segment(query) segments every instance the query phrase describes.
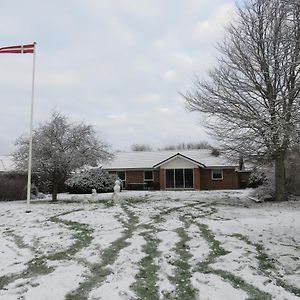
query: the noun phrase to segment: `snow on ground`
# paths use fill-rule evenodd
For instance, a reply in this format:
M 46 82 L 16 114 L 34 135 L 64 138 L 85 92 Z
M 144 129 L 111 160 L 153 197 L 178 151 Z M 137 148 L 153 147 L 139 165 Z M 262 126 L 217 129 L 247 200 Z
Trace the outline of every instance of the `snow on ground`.
M 300 299 L 300 200 L 283 203 L 255 203 L 248 199 L 249 190 L 235 191 L 174 191 L 170 192 L 126 191 L 121 192 L 121 205 L 111 205 L 112 194 L 84 195 L 59 194 L 58 203 L 52 204 L 49 197 L 33 201 L 31 214 L 25 214 L 25 202 L 0 202 L 0 300 L 23 299 L 37 300 L 52 299 L 110 299 L 214 299 Z
M 208 274 L 194 273 L 192 280 L 194 286 L 199 290 L 198 297 L 203 300 L 243 300 L 248 298 L 246 293 L 241 290 L 233 288 L 230 284 L 224 281 L 218 276 L 212 274 Z
M 130 287 L 135 281 L 135 277 L 138 272 L 137 264 L 145 255 L 142 251 L 142 246 L 146 243 L 144 239 L 136 233 L 132 238 L 128 239 L 129 246 L 124 248 L 120 251 L 116 260 L 114 264 L 108 267 L 112 270 L 112 274 L 108 276 L 103 284 L 99 287 L 93 290 L 90 294 L 89 299 L 104 299 L 102 300 L 111 299 L 116 299 L 120 298 L 125 299 L 131 299 L 134 297 L 134 293 L 130 291 Z

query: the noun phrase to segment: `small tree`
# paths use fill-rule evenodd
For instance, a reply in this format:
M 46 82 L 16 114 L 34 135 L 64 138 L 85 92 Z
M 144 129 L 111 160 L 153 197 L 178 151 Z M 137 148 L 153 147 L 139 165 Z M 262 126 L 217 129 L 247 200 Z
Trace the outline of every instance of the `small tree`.
M 196 81 L 194 90 L 187 92 L 184 96 L 187 102 L 187 107 L 192 111 L 199 111 L 210 116 L 205 121 L 206 125 L 217 138 L 222 141 L 225 149 L 234 151 L 246 158 L 274 162 L 275 166 L 275 197 L 277 201 L 286 200 L 287 196 L 286 190 L 285 159 L 295 130 L 299 130 L 300 86 L 300 2 L 296 0 L 249 0 L 249 3 L 238 9 L 236 20 L 228 27 L 226 37 L 219 47 L 221 53 L 218 65 L 209 74 L 209 80 Z
M 86 125 L 82 123 L 78 124 L 71 123 L 67 117 L 54 111 L 49 121 L 35 129 L 33 133 L 32 170 L 34 172 L 40 175 L 43 180 L 49 184 L 52 194 L 52 200 L 56 202 L 57 198 L 58 187 L 62 185 L 73 171 L 86 165 L 96 166 L 98 162 L 106 159 L 111 155 L 109 151 L 108 145 L 98 139 L 94 129 L 91 125 Z M 14 154 L 14 159 L 18 169 L 27 170 L 29 142 L 27 137 L 21 136 L 16 142 L 17 149 Z

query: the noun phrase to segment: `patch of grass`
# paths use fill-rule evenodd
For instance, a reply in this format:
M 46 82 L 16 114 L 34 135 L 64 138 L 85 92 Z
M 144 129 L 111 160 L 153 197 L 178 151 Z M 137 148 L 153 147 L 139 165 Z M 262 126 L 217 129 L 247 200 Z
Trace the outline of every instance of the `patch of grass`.
M 158 231 L 152 226 L 143 224 L 138 227 L 148 230 L 141 234 L 145 239 L 147 243 L 143 248 L 147 256 L 141 260 L 139 272 L 136 277 L 136 282 L 132 285 L 132 289 L 136 292 L 138 299 L 156 300 L 159 299 L 159 291 L 157 286 L 159 266 L 155 265 L 154 260 L 162 254 L 158 252 L 157 248 L 160 241 L 153 236 Z M 175 275 L 169 277 L 170 281 L 176 286 L 175 296 L 169 294 L 165 295 L 166 299 L 174 299 L 191 300 L 196 298 L 196 291 L 192 286 L 190 278 L 191 278 L 191 268 L 188 262 L 191 257 L 187 243 L 190 240 L 183 227 L 176 230 L 176 231 L 181 240 L 176 244 L 175 249 L 176 253 L 179 255 L 179 259 L 174 262 L 176 269 Z M 161 223 L 166 215 L 168 215 L 186 208 L 192 208 L 204 204 L 199 202 L 194 202 L 182 206 L 164 209 L 156 215 L 152 217 L 152 221 L 156 224 Z M 139 203 L 144 201 L 135 201 L 134 204 Z M 199 208 L 199 212 L 203 215 L 203 211 Z M 186 222 L 184 216 L 181 221 Z M 208 214 L 212 213 L 210 209 Z
M 199 270 L 203 273 L 209 273 L 211 269 L 209 265 L 215 262 L 218 257 L 223 256 L 230 253 L 223 248 L 222 248 L 219 241 L 215 239 L 215 235 L 213 234 L 211 230 L 209 230 L 208 225 L 201 223 L 196 222 L 195 225 L 197 225 L 200 231 L 202 236 L 208 243 L 210 247 L 210 251 L 208 255 L 205 260 L 198 265 Z
M 136 292 L 138 299 L 149 300 L 155 300 L 159 299 L 159 292 L 157 284 L 158 280 L 158 276 L 157 273 L 160 267 L 155 264 L 155 259 L 161 254 L 158 250 L 159 239 L 155 238 L 156 230 L 154 229 L 151 231 L 148 230 L 141 233 L 147 243 L 143 246 L 143 250 L 146 255 L 139 263 L 139 272 L 136 276 L 136 281 L 132 284 L 131 288 Z
M 51 273 L 54 269 L 55 268 L 49 267 L 47 265 L 47 257 L 43 256 L 44 257 L 39 257 L 35 258 L 27 263 L 27 269 L 23 271 L 20 277 L 21 278 L 29 278 L 34 276 L 43 275 Z
M 47 260 L 69 260 L 74 258 L 73 256 L 83 248 L 88 246 L 92 239 L 91 233 L 92 235 L 93 230 L 86 224 L 70 221 L 59 219 L 60 216 L 65 215 L 72 213 L 76 211 L 80 211 L 81 209 L 76 210 L 68 211 L 55 216 L 49 218 L 48 220 L 55 223 L 60 224 L 67 226 L 70 230 L 74 231 L 73 237 L 75 241 L 70 247 L 65 250 L 55 253 L 48 255 L 37 256 L 31 260 L 26 264 L 27 268 L 20 273 L 12 274 L 5 276 L 0 277 L 0 289 L 4 289 L 5 286 L 14 281 L 21 278 L 29 278 L 40 275 L 45 275 L 53 272 L 54 268 L 47 266 Z M 23 243 L 22 238 L 18 239 L 15 239 L 15 244 L 21 247 L 31 248 Z
M 101 263 L 95 263 L 90 265 L 90 273 L 83 282 L 80 283 L 78 288 L 65 296 L 65 300 L 83 300 L 88 299 L 88 295 L 92 289 L 96 287 L 101 284 L 112 271 L 107 267 L 114 263 L 121 249 L 126 248 L 129 244 L 128 239 L 132 236 L 137 223 L 139 219 L 124 205 L 122 205 L 123 210 L 124 210 L 128 217 L 128 221 L 127 222 L 120 218 L 118 219 L 123 225 L 124 229 L 125 228 L 121 237 L 113 242 L 112 242 L 110 246 L 102 251 L 101 256 Z
M 210 267 L 210 264 L 215 263 L 217 258 L 225 255 L 230 253 L 223 248 L 222 248 L 219 241 L 215 237 L 213 233 L 206 224 L 200 223 L 195 223 L 198 227 L 203 237 L 208 243 L 210 246 L 210 253 L 203 262 L 198 263 L 197 268 L 199 272 L 209 274 L 214 274 L 219 276 L 223 279 L 231 284 L 234 288 L 238 288 L 244 290 L 249 296 L 248 300 L 270 300 L 272 299 L 271 295 L 260 290 L 254 286 L 246 282 L 241 278 L 229 272 L 224 270 L 220 270 Z
M 259 269 L 264 273 L 265 273 L 270 270 L 274 270 L 275 268 L 275 263 L 274 265 L 275 260 L 267 255 L 263 246 L 264 245 L 259 244 L 255 244 L 255 245 L 257 253 L 256 259 L 257 258 L 259 262 Z
M 300 289 L 292 285 L 288 284 L 283 280 L 282 279 L 277 277 L 272 271 L 276 271 L 276 266 L 278 263 L 275 259 L 271 258 L 266 252 L 265 248 L 261 244 L 252 242 L 250 241 L 249 237 L 246 236 L 239 233 L 235 233 L 230 235 L 231 236 L 243 241 L 247 244 L 255 247 L 257 252 L 256 259 L 258 260 L 259 266 L 259 270 L 266 276 L 274 280 L 277 286 L 279 286 L 292 293 L 299 297 L 300 297 Z
M 54 222 L 59 224 L 63 224 L 73 231 L 73 238 L 75 241 L 68 249 L 52 254 L 49 255 L 45 258 L 48 260 L 61 260 L 72 259 L 74 255 L 82 249 L 86 247 L 91 244 L 92 238 L 93 240 L 92 234 L 94 230 L 90 228 L 88 224 L 80 223 L 72 221 L 66 220 L 61 219 L 56 216 L 49 218 L 49 221 Z
M 300 288 L 298 288 L 294 286 L 287 283 L 281 279 L 280 278 L 276 278 L 275 281 L 278 286 L 280 286 L 286 290 L 294 294 L 299 297 L 300 297 Z
M 269 294 L 260 290 L 254 286 L 248 283 L 244 280 L 238 276 L 235 275 L 227 271 L 223 270 L 216 270 L 212 268 L 208 268 L 209 273 L 217 275 L 221 277 L 226 281 L 230 283 L 234 288 L 243 290 L 250 296 L 246 299 L 249 300 L 272 300 L 272 296 Z
M 147 202 L 150 200 L 150 196 L 149 195 L 145 195 L 145 196 L 138 197 L 134 197 L 130 198 L 127 200 L 128 204 L 128 205 L 139 204 Z
M 4 232 L 5 235 L 7 236 L 11 236 L 13 238 L 14 242 L 17 246 L 18 248 L 23 249 L 27 249 L 25 248 L 32 250 L 32 247 L 28 246 L 30 245 L 25 244 L 22 237 L 17 235 L 12 229 L 6 229 Z
M 256 243 L 251 242 L 248 237 L 239 233 L 235 233 L 230 235 L 230 236 L 234 237 L 246 243 L 247 244 L 255 247 L 257 252 L 256 259 L 258 260 L 259 264 L 259 269 L 262 273 L 270 275 L 268 271 L 273 270 L 275 270 L 275 263 L 274 265 L 275 260 L 266 254 L 265 250 L 262 244 Z
M 14 278 L 13 275 L 3 275 L 5 276 L 0 276 L 0 290 L 3 290 L 5 286 L 6 286 L 11 282 L 15 279 Z
M 190 299 L 188 300 L 196 299 L 196 290 L 192 287 L 191 280 L 192 275 L 191 272 L 191 267 L 188 261 L 193 257 L 190 253 L 188 243 L 190 239 L 187 234 L 184 228 L 178 228 L 176 231 L 180 239 L 180 240 L 175 246 L 174 250 L 179 255 L 179 259 L 174 262 L 174 266 L 176 267 L 175 275 L 169 278 L 172 283 L 176 286 L 175 295 L 172 299 Z M 187 224 L 186 227 L 187 229 Z

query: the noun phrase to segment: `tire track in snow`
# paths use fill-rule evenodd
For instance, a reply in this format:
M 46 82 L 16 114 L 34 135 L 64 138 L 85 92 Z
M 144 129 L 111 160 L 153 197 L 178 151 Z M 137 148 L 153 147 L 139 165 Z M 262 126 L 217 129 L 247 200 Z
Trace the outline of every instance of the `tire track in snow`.
M 65 298 L 67 300 L 83 300 L 88 299 L 90 292 L 95 288 L 100 286 L 113 271 L 108 267 L 115 262 L 121 250 L 131 244 L 127 241 L 133 236 L 134 231 L 136 230 L 136 226 L 138 222 L 138 218 L 123 204 L 122 207 L 127 216 L 127 220 L 122 219 L 124 218 L 119 218 L 119 220 L 122 224 L 124 229 L 121 237 L 111 243 L 109 247 L 104 249 L 101 254 L 101 263 L 95 263 L 90 265 L 90 274 L 86 276 L 86 280 L 80 283 L 77 289 L 67 294 Z
M 0 277 L 0 290 L 4 290 L 7 285 L 19 279 L 29 279 L 41 275 L 46 275 L 54 271 L 56 268 L 47 266 L 47 261 L 68 260 L 74 259 L 73 256 L 83 248 L 88 246 L 92 240 L 92 234 L 93 230 L 87 224 L 71 221 L 60 219 L 59 217 L 70 214 L 74 212 L 84 210 L 82 209 L 77 209 L 58 214 L 49 218 L 48 217 L 48 221 L 63 225 L 74 232 L 73 237 L 75 241 L 70 247 L 64 250 L 54 253 L 48 255 L 44 255 L 38 256 L 34 258 L 27 263 L 27 268 L 23 271 L 19 273 L 12 274 Z M 20 247 L 23 244 L 18 243 Z M 28 246 L 30 248 L 32 247 Z

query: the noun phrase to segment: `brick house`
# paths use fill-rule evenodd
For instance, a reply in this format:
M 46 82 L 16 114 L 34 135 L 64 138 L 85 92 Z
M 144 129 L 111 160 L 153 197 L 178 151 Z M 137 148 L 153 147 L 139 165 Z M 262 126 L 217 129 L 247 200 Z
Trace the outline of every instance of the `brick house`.
M 122 181 L 123 188 L 128 190 L 132 189 L 137 190 L 149 189 L 158 190 L 181 190 L 183 189 L 196 190 L 233 189 L 242 188 L 246 186 L 250 171 L 239 170 L 239 166 L 231 163 L 223 157 L 212 155 L 211 150 L 205 149 L 201 150 L 171 151 L 135 152 L 117 152 L 112 160 L 102 167 L 111 174 L 117 175 Z

